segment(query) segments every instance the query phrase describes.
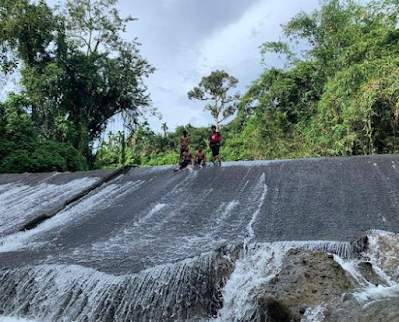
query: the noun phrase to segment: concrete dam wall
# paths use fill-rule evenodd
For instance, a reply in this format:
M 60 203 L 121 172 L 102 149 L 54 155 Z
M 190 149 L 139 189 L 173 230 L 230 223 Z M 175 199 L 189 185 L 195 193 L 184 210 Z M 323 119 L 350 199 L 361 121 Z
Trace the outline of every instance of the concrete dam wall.
M 301 160 L 224 163 L 222 167 L 209 167 L 196 171 L 173 172 L 171 167 L 133 168 L 122 171 L 108 171 L 26 175 L 0 175 L 0 315 L 32 318 L 38 321 L 318 321 L 327 321 L 328 315 L 340 322 L 340 313 L 335 308 L 338 301 L 348 313 L 355 312 L 365 320 L 374 313 L 392 317 L 398 313 L 389 302 L 383 308 L 369 304 L 368 311 L 362 309 L 365 300 L 381 304 L 380 294 L 388 294 L 390 302 L 397 289 L 395 264 L 398 245 L 396 234 L 399 228 L 399 157 L 392 155 L 367 157 L 305 159 Z M 312 276 L 313 281 L 319 280 L 325 294 L 321 297 L 317 289 L 302 289 L 298 298 L 288 293 L 294 288 L 289 284 L 302 276 Z M 315 267 L 329 276 L 324 278 L 314 273 Z M 391 253 L 389 262 L 382 260 L 386 251 Z M 297 285 L 308 285 L 303 281 L 297 280 Z M 366 272 L 364 267 L 372 267 Z

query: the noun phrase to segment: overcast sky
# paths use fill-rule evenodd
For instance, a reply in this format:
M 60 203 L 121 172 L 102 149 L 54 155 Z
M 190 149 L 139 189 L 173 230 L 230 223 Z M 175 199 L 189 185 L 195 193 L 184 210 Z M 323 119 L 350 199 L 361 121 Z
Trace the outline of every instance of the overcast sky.
M 278 40 L 282 33 L 281 26 L 302 9 L 308 13 L 319 7 L 319 0 L 151 0 L 119 0 L 118 8 L 122 16 L 131 15 L 139 20 L 130 23 L 125 38 L 132 39 L 138 36 L 138 40 L 142 45 L 140 49 L 141 53 L 157 70 L 150 78 L 145 80 L 154 105 L 162 115 L 162 119 L 150 118 L 150 126 L 159 133 L 162 122 L 166 122 L 170 130 L 174 130 L 176 126 L 189 123 L 195 126 L 207 126 L 213 122 L 208 112 L 203 111 L 204 102 L 189 101 L 186 93 L 199 83 L 202 77 L 217 69 L 223 69 L 239 80 L 237 90 L 243 93 L 262 71 L 259 46 L 266 41 Z M 268 67 L 282 64 L 277 57 L 271 57 L 266 63 Z M 109 127 L 114 131 L 121 129 L 117 121 Z M 52 7 L 59 0 L 46 0 Z

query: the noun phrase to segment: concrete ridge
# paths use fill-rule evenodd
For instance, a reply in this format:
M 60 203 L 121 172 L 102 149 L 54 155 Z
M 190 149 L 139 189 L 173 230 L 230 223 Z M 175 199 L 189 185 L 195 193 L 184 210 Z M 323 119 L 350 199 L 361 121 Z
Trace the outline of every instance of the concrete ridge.
M 79 200 L 84 197 L 92 191 L 104 184 L 123 174 L 128 172 L 131 168 L 136 166 L 124 166 L 124 167 L 116 169 L 109 174 L 101 178 L 93 184 L 81 191 L 73 195 L 60 205 L 52 210 L 51 212 L 42 214 L 30 220 L 23 224 L 19 231 L 23 231 L 33 229 L 46 220 L 51 218 L 71 204 Z

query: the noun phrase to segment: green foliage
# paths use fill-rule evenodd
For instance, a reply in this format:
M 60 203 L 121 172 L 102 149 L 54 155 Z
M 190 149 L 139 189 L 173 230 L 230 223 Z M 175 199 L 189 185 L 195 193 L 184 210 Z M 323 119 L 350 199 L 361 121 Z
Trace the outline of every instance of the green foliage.
M 106 141 L 102 142 L 96 154 L 96 168 L 116 168 L 125 165 L 139 165 L 143 166 L 162 165 L 170 165 L 178 163 L 180 152 L 180 141 L 183 131 L 186 130 L 190 139 L 190 149 L 194 156 L 199 146 L 202 146 L 207 152 L 208 139 L 210 132 L 210 128 L 196 128 L 189 124 L 185 126 L 178 126 L 174 132 L 167 132 L 165 129 L 163 134 L 158 134 L 151 130 L 147 124 L 143 124 L 133 131 L 124 139 L 125 135 L 122 131 L 115 134 L 109 133 Z M 124 148 L 126 157 L 123 162 L 121 156 Z M 208 149 L 208 159 L 210 159 L 211 153 Z
M 398 102 L 398 52 L 399 48 L 398 15 L 398 7 L 395 1 L 377 1 L 364 6 L 350 0 L 343 1 L 329 0 L 322 3 L 322 8 L 310 14 L 301 12 L 283 26 L 288 42 L 266 42 L 261 49 L 262 56 L 268 51 L 286 54 L 288 62 L 286 71 L 273 68 L 265 70 L 244 95 L 239 107 L 239 115 L 230 126 L 233 130 L 229 135 L 236 138 L 232 142 L 240 142 L 244 151 L 252 150 L 254 158 L 290 158 L 295 157 L 349 155 L 379 153 L 393 153 L 398 151 L 396 139 L 399 117 Z M 302 54 L 302 60 L 296 59 L 292 53 L 299 51 L 292 48 L 299 42 L 307 42 L 307 48 Z
M 23 63 L 22 74 L 23 95 L 11 95 L 7 102 L 0 104 L 0 171 L 58 171 L 84 169 L 87 165 L 82 153 L 89 159 L 89 164 L 97 168 L 118 167 L 129 164 L 146 165 L 177 164 L 182 133 L 185 129 L 191 139 L 190 148 L 193 153 L 201 145 L 206 149 L 209 159 L 208 139 L 210 128 L 194 128 L 189 124 L 170 132 L 166 123 L 162 124 L 162 134 L 155 133 L 146 123 L 138 125 L 138 117 L 146 110 L 153 111 L 142 80 L 154 70 L 139 54 L 137 42 L 125 42 L 121 36 L 132 17 L 122 19 L 114 8 L 116 0 L 86 0 L 68 1 L 61 11 L 51 11 L 43 1 L 32 3 L 27 0 L 4 0 L 0 5 L 0 55 L 2 72 L 7 73 L 16 68 L 17 60 Z M 220 128 L 223 139 L 221 154 L 225 161 L 350 155 L 398 152 L 399 100 L 399 8 L 397 0 L 379 0 L 363 5 L 353 0 L 326 0 L 321 2 L 320 9 L 310 13 L 300 12 L 283 26 L 286 39 L 276 42 L 266 42 L 260 47 L 263 59 L 268 52 L 280 54 L 286 58 L 285 68 L 266 68 L 242 96 L 229 93 L 239 81 L 224 71 L 214 71 L 188 93 L 188 98 L 207 102 L 204 108 L 214 117 L 216 125 L 238 112 L 232 122 Z M 131 133 L 110 134 L 97 150 L 95 164 L 91 152 L 93 142 L 101 137 L 110 118 L 122 113 Z
M 86 160 L 77 150 L 67 143 L 60 143 L 49 140 L 45 140 L 40 137 L 30 116 L 25 110 L 31 105 L 26 97 L 21 95 L 11 94 L 9 99 L 5 102 L 0 104 L 0 173 L 25 172 L 71 171 L 84 170 L 88 169 Z
M 37 1 L 39 3 L 32 4 L 27 0 L 4 0 L 0 5 L 0 69 L 7 74 L 16 68 L 18 59 L 23 60 L 26 64 L 31 66 L 38 62 L 48 59 L 48 53 L 46 49 L 53 39 L 53 32 L 55 29 L 55 20 L 52 12 L 44 0 Z
M 117 0 L 86 0 L 68 1 L 58 10 L 49 8 L 43 0 L 36 2 L 25 0 L 10 1 L 6 0 L 0 3 L 0 62 L 3 73 L 9 72 L 16 67 L 16 61 L 22 63 L 20 68 L 22 89 L 30 101 L 30 115 L 39 134 L 44 138 L 72 144 L 77 149 L 93 164 L 92 147 L 95 140 L 99 139 L 106 127 L 109 120 L 120 113 L 128 126 L 132 127 L 145 112 L 154 112 L 142 79 L 152 73 L 154 69 L 139 53 L 137 41 L 128 42 L 122 38 L 127 23 L 135 19 L 131 17 L 121 18 L 115 7 Z
M 0 173 L 6 173 L 38 172 L 67 171 L 87 170 L 87 164 L 85 159 L 71 146 L 68 144 L 48 141 L 44 142 L 38 143 L 29 150 L 18 149 L 13 151 L 2 160 L 0 167 Z
M 150 158 L 144 158 L 142 165 L 147 166 L 169 165 L 177 164 L 177 162 L 179 158 L 179 153 L 171 153 L 165 154 L 166 153 L 162 154 L 156 155 Z

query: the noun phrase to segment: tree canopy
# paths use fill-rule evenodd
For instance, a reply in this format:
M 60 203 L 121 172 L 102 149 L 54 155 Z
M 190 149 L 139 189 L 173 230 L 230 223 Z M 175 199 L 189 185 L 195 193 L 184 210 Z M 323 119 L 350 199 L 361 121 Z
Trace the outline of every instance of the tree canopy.
M 85 156 L 90 167 L 115 167 L 127 164 L 152 165 L 177 163 L 179 140 L 183 130 L 187 130 L 191 139 L 191 149 L 206 145 L 209 129 L 181 125 L 171 132 L 167 123 L 162 123 L 162 134 L 155 133 L 146 122 L 138 122 L 139 116 L 146 111 L 151 111 L 151 102 L 143 81 L 154 69 L 140 56 L 136 40 L 128 42 L 121 37 L 128 23 L 136 19 L 131 17 L 121 18 L 115 8 L 116 0 L 87 0 L 67 1 L 66 6 L 57 10 L 49 8 L 44 1 L 32 2 L 28 0 L 4 0 L 0 5 L 0 55 L 1 71 L 5 76 L 17 68 L 21 74 L 21 93 L 12 95 L 0 105 L 0 162 L 1 170 L 16 171 L 44 169 L 36 165 L 40 161 L 49 169 L 78 169 L 88 167 L 78 156 Z M 284 38 L 278 41 L 265 41 L 260 47 L 260 59 L 266 61 L 269 53 L 281 55 L 286 60 L 283 68 L 270 67 L 259 71 L 259 75 L 242 96 L 233 92 L 238 80 L 222 70 L 213 71 L 188 93 L 188 99 L 204 101 L 204 109 L 211 113 L 224 138 L 221 154 L 225 160 L 242 160 L 354 155 L 380 153 L 396 153 L 399 149 L 397 137 L 399 124 L 399 0 L 377 0 L 364 4 L 354 0 L 324 0 L 314 12 L 300 12 L 283 25 Z M 117 114 L 123 114 L 130 127 L 126 132 L 110 133 L 96 152 L 94 161 L 92 145 L 104 132 L 110 119 Z M 41 160 L 37 151 L 43 154 L 56 150 L 60 157 L 53 156 L 55 165 L 48 160 Z M 233 121 L 223 125 L 219 124 L 230 117 Z M 33 166 L 30 160 L 36 160 Z
M 283 26 L 288 42 L 266 43 L 262 46 L 262 53 L 269 51 L 285 53 L 287 58 L 286 69 L 271 68 L 264 71 L 245 94 L 240 106 L 240 119 L 247 127 L 255 124 L 257 134 L 253 136 L 253 148 L 267 158 L 346 155 L 395 152 L 398 148 L 396 140 L 398 115 L 397 93 L 398 49 L 398 8 L 395 1 L 377 1 L 362 5 L 350 0 L 343 1 L 331 0 L 322 3 L 322 8 L 311 13 L 301 12 Z M 306 42 L 306 49 L 299 55 L 300 49 L 293 46 Z M 251 140 L 251 136 L 242 142 L 245 146 Z
M 28 0 L 6 1 L 0 3 L 0 28 L 1 70 L 5 75 L 18 68 L 21 75 L 21 92 L 30 101 L 25 110 L 30 115 L 39 135 L 45 139 L 61 142 L 68 142 L 88 159 L 90 166 L 94 163 L 92 151 L 94 141 L 100 138 L 111 118 L 118 114 L 122 115 L 127 126 L 133 126 L 144 113 L 152 112 L 151 101 L 143 80 L 155 70 L 139 53 L 139 44 L 136 40 L 127 41 L 122 37 L 128 22 L 135 20 L 131 17 L 121 18 L 115 7 L 117 0 L 87 0 L 67 1 L 64 7 L 57 9 L 50 9 L 44 1 L 34 2 Z
M 235 77 L 231 76 L 226 72 L 222 70 L 217 70 L 212 72 L 208 77 L 203 77 L 198 86 L 195 87 L 187 93 L 189 99 L 193 99 L 210 102 L 205 105 L 204 110 L 209 111 L 214 119 L 216 128 L 219 128 L 219 124 L 235 113 L 240 95 L 237 93 L 232 96 L 229 95 L 229 90 L 236 87 L 238 81 Z

